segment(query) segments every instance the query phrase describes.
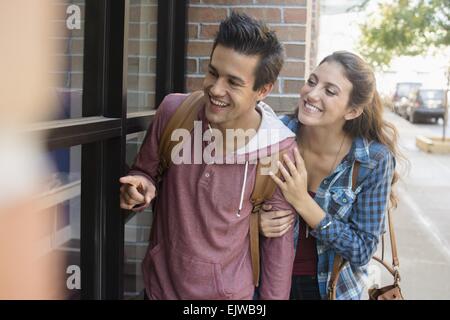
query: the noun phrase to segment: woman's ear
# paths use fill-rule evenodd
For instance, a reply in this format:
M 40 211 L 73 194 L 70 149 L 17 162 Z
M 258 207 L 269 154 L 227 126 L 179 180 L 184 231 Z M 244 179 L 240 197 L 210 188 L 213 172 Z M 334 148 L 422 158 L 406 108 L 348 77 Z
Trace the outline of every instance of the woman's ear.
M 344 115 L 344 119 L 347 120 L 352 120 L 358 118 L 363 112 L 363 108 L 361 107 L 357 107 L 355 108 L 350 108 L 350 110 Z

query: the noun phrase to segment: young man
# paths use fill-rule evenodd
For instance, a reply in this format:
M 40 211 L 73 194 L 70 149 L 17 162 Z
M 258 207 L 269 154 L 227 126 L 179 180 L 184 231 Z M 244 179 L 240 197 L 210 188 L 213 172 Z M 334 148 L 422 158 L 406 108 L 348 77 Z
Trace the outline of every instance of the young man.
M 283 50 L 275 35 L 263 24 L 247 16 L 234 13 L 222 22 L 212 50 L 209 68 L 203 84 L 204 97 L 197 118 L 202 133 L 214 132 L 225 137 L 226 143 L 215 151 L 215 159 L 229 159 L 225 161 L 208 162 L 172 164 L 164 173 L 155 204 L 157 216 L 148 251 L 143 263 L 143 272 L 147 295 L 151 299 L 252 299 L 254 293 L 249 238 L 249 223 L 252 206 L 250 199 L 256 177 L 256 159 L 261 158 L 261 150 L 293 150 L 295 143 L 293 135 L 277 118 L 269 106 L 261 102 L 270 92 L 283 64 Z M 131 171 L 128 176 L 121 178 L 121 208 L 138 211 L 148 206 L 155 195 L 155 185 L 160 160 L 158 150 L 163 130 L 171 117 L 187 96 L 183 94 L 172 94 L 167 96 L 161 104 Z M 271 239 L 261 239 L 261 276 L 259 295 L 261 299 L 288 299 L 294 254 L 292 227 L 283 237 Z M 183 150 L 183 156 L 192 155 L 191 159 L 195 159 L 196 145 L 200 144 L 205 150 L 209 145 L 207 139 L 196 137 L 195 133 L 200 128 L 194 128 L 192 147 Z M 277 189 L 268 203 L 280 210 L 293 210 Z M 229 162 L 230 157 L 244 161 Z

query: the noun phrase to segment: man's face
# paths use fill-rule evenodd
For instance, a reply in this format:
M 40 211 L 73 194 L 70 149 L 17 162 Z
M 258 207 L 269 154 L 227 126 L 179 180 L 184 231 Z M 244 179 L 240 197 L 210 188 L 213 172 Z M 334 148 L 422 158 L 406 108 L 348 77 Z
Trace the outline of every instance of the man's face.
M 256 102 L 263 99 L 270 91 L 272 85 L 266 85 L 262 88 L 256 91 L 252 90 L 255 80 L 254 72 L 259 60 L 259 56 L 249 56 L 239 53 L 232 49 L 217 45 L 212 55 L 208 71 L 203 83 L 203 89 L 205 93 L 206 101 L 206 106 L 205 111 L 208 121 L 220 129 L 236 129 L 241 128 L 246 129 L 258 113 L 255 109 Z

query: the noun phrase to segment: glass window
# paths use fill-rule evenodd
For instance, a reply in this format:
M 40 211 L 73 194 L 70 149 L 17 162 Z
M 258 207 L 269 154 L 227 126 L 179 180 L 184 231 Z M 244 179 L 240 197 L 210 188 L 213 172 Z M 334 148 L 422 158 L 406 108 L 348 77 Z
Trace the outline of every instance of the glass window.
M 64 263 L 61 271 L 61 285 L 60 289 L 66 299 L 80 299 L 81 285 L 80 254 L 80 205 L 81 183 L 81 146 L 75 146 L 70 148 L 54 150 L 49 153 L 49 157 L 52 163 L 52 173 L 50 177 L 51 185 L 50 190 L 41 196 L 44 204 L 43 212 L 51 222 L 50 226 L 47 231 L 43 236 L 42 243 L 45 254 L 52 255 L 56 254 L 62 256 Z
M 136 214 L 129 218 L 125 225 L 124 262 L 124 299 L 142 299 L 144 287 L 141 268 L 141 263 L 144 258 L 148 244 L 152 219 L 152 212 L 150 207 L 142 212 Z M 127 150 L 126 154 L 127 160 L 127 165 L 131 166 L 145 136 L 145 131 L 138 133 L 127 135 Z
M 128 79 L 127 108 L 128 112 L 135 112 L 154 109 L 156 69 L 156 57 L 157 53 L 156 49 L 157 37 L 157 0 L 130 0 L 129 26 L 128 43 Z
M 82 116 L 82 95 L 83 73 L 84 27 L 85 0 L 56 0 L 53 5 L 56 7 L 56 16 L 53 25 L 51 37 L 57 44 L 57 48 L 53 58 L 57 61 L 56 65 L 51 72 L 56 78 L 57 85 L 55 89 L 55 93 L 57 100 L 58 109 L 54 117 L 56 119 L 62 119 L 77 118 Z

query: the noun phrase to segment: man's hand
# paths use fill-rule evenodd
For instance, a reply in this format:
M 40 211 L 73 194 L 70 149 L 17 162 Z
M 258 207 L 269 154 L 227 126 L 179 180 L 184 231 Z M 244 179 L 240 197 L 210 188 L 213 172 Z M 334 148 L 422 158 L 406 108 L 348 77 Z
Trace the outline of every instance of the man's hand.
M 121 177 L 119 181 L 123 184 L 120 189 L 120 206 L 122 209 L 131 210 L 137 212 L 141 211 L 147 207 L 155 196 L 156 190 L 154 185 L 146 178 L 142 176 L 132 175 Z
M 259 214 L 260 214 L 259 224 L 260 226 L 260 233 L 268 238 L 279 237 L 285 234 L 293 224 L 295 221 L 295 215 L 290 211 L 271 211 L 272 207 L 271 205 L 266 205 L 264 204 L 260 210 Z

